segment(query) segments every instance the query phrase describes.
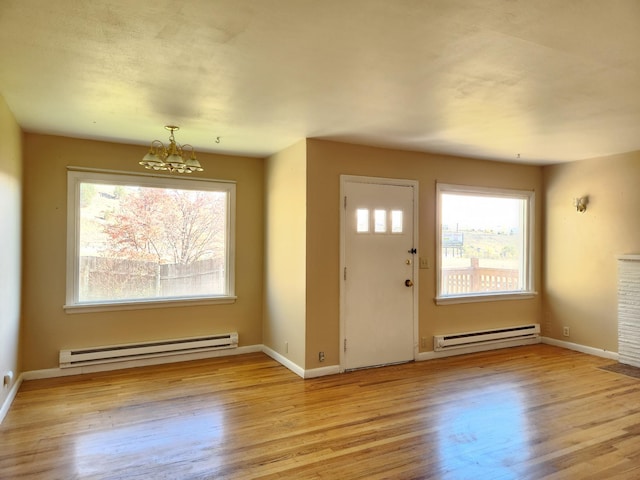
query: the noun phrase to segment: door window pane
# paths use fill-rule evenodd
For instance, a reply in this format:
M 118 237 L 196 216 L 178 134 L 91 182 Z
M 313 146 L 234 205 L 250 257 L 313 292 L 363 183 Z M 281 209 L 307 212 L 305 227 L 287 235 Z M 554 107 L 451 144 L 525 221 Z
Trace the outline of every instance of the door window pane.
M 385 233 L 387 230 L 387 214 L 386 210 L 376 209 L 374 212 L 374 231 L 377 233 Z
M 391 210 L 391 233 L 403 233 L 403 210 Z
M 356 231 L 359 233 L 365 233 L 369 232 L 369 209 L 356 209 Z

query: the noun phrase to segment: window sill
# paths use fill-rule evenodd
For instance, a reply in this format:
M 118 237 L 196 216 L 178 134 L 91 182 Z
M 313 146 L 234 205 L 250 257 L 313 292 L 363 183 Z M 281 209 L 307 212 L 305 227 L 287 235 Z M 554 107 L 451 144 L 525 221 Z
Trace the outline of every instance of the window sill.
M 516 293 L 501 293 L 479 294 L 473 294 L 461 296 L 450 296 L 436 297 L 435 300 L 436 305 L 443 305 L 467 303 L 486 302 L 512 300 L 518 300 L 531 299 L 537 297 L 537 292 L 518 292 Z
M 221 296 L 219 297 L 214 297 L 186 299 L 149 300 L 112 303 L 90 303 L 70 305 L 64 305 L 63 307 L 66 313 L 70 314 L 94 312 L 100 312 L 124 310 L 132 310 L 196 306 L 218 304 L 230 304 L 235 303 L 237 296 Z

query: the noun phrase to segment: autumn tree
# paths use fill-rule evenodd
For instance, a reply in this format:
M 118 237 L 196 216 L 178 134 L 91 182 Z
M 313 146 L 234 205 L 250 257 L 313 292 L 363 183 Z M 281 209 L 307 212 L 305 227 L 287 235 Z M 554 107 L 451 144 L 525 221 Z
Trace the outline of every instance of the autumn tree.
M 109 220 L 104 226 L 104 231 L 109 240 L 107 252 L 121 258 L 188 265 L 196 261 L 224 256 L 224 244 L 226 225 L 225 205 L 226 201 L 226 193 L 142 187 L 126 187 L 121 191 L 117 209 L 109 216 Z

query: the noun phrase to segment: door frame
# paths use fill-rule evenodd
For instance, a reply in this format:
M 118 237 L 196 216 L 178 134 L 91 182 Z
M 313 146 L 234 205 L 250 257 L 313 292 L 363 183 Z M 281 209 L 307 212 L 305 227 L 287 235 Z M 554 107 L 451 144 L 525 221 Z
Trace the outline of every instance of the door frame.
M 413 245 L 418 251 L 413 257 L 412 271 L 414 284 L 412 292 L 413 302 L 413 358 L 417 359 L 419 351 L 419 317 L 418 313 L 419 287 L 419 278 L 418 219 L 419 182 L 415 180 L 349 175 L 340 175 L 340 266 L 339 270 L 340 298 L 340 341 L 339 345 L 340 359 L 339 370 L 342 374 L 345 370 L 345 354 L 344 347 L 346 329 L 345 324 L 345 305 L 346 301 L 344 273 L 346 265 L 346 207 L 344 201 L 347 183 L 363 183 L 395 186 L 412 187 L 413 191 Z

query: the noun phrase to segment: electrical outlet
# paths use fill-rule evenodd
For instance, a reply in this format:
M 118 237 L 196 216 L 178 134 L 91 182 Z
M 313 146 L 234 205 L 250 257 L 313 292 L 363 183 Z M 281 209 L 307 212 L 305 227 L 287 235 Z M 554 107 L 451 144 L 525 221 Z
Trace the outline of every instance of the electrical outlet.
M 319 351 L 318 359 L 319 357 L 319 362 L 324 362 L 325 360 L 325 353 L 321 351 L 320 353 Z
M 570 335 L 570 327 L 566 326 L 564 327 L 563 328 L 563 336 L 565 337 L 569 337 Z
M 11 371 L 9 371 L 4 375 L 3 380 L 3 387 L 7 388 L 8 387 L 10 386 L 13 378 L 13 372 Z
M 285 353 L 288 353 L 288 342 L 285 342 Z
M 427 340 L 426 337 L 422 337 L 421 340 L 421 347 L 424 348 L 426 347 Z

